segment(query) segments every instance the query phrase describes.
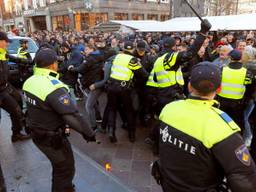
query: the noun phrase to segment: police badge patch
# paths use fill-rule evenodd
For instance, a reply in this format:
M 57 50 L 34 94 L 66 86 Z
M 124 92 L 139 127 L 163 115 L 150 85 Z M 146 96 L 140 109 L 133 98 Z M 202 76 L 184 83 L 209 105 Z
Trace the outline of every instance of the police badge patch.
M 68 95 L 66 94 L 64 95 L 63 95 L 59 97 L 59 101 L 64 105 L 69 105 L 70 103 L 70 99 Z
M 251 159 L 250 154 L 246 146 L 244 145 L 242 145 L 236 149 L 235 152 L 236 156 L 239 160 L 240 161 L 245 165 L 248 166 L 250 166 L 251 162 Z

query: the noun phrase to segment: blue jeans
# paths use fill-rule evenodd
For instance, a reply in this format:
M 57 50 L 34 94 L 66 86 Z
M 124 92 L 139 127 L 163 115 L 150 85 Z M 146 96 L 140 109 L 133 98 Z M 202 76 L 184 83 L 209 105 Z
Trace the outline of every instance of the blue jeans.
M 247 105 L 244 111 L 244 127 L 243 138 L 245 142 L 246 146 L 250 146 L 252 138 L 252 130 L 249 122 L 249 118 L 255 106 L 254 100 L 250 100 Z
M 102 90 L 100 89 L 95 89 L 97 90 L 90 91 L 86 100 L 86 104 L 85 105 L 86 111 L 88 115 L 91 128 L 95 128 L 97 126 L 96 121 L 96 116 L 95 107 L 97 103 L 98 98 L 99 98 L 102 93 Z

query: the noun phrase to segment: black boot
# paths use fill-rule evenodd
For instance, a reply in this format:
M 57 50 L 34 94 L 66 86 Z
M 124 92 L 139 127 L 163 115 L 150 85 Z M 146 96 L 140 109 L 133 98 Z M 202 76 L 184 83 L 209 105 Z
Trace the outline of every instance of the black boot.
M 12 142 L 14 142 L 26 140 L 31 138 L 30 135 L 26 135 L 21 133 L 17 133 L 13 134 L 11 138 Z
M 115 135 L 115 128 L 111 127 L 109 127 L 109 138 L 111 143 L 116 143 L 117 141 L 117 139 Z

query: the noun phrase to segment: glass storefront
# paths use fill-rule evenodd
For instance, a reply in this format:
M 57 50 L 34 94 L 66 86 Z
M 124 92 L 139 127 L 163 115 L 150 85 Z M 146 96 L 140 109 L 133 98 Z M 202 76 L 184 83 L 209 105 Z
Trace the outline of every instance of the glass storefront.
M 139 14 L 133 13 L 132 16 L 132 20 L 144 20 L 144 14 Z
M 68 15 L 63 15 L 61 16 L 56 16 L 52 17 L 52 24 L 53 30 L 68 30 L 70 29 L 69 25 L 70 27 L 70 20 Z
M 47 30 L 46 21 L 46 17 L 44 16 L 37 16 L 33 17 L 33 19 L 34 25 L 36 30 Z
M 160 21 L 164 21 L 169 20 L 169 15 L 161 15 L 160 17 Z
M 114 13 L 114 20 L 128 20 L 128 13 Z
M 108 13 L 77 13 L 75 16 L 75 27 L 77 31 L 86 30 L 99 24 L 104 23 L 108 21 Z
M 156 14 L 148 14 L 147 17 L 148 20 L 158 20 L 158 15 Z

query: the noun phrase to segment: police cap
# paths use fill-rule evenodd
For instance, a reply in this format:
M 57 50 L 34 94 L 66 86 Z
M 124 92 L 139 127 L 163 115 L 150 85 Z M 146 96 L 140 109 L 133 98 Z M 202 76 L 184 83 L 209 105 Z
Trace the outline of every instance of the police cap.
M 193 88 L 194 88 L 201 93 L 206 94 L 211 93 L 215 91 L 220 87 L 221 83 L 221 71 L 218 66 L 206 61 L 207 62 L 202 62 L 196 65 L 192 68 L 191 75 L 191 79 L 190 81 Z
M 172 48 L 174 45 L 175 47 L 176 41 L 175 39 L 171 37 L 168 37 L 164 39 L 163 42 L 163 46 L 166 48 Z
M 140 50 L 145 50 L 146 48 L 146 43 L 143 41 L 138 41 L 137 45 L 137 49 Z
M 51 49 L 47 48 L 44 48 L 40 49 L 37 53 L 35 57 L 35 62 L 37 67 L 43 68 L 49 66 L 55 62 L 57 61 L 57 55 L 55 51 Z
M 232 60 L 238 61 L 241 60 L 242 54 L 242 52 L 238 50 L 235 49 L 233 50 L 229 53 L 229 57 L 230 56 Z

